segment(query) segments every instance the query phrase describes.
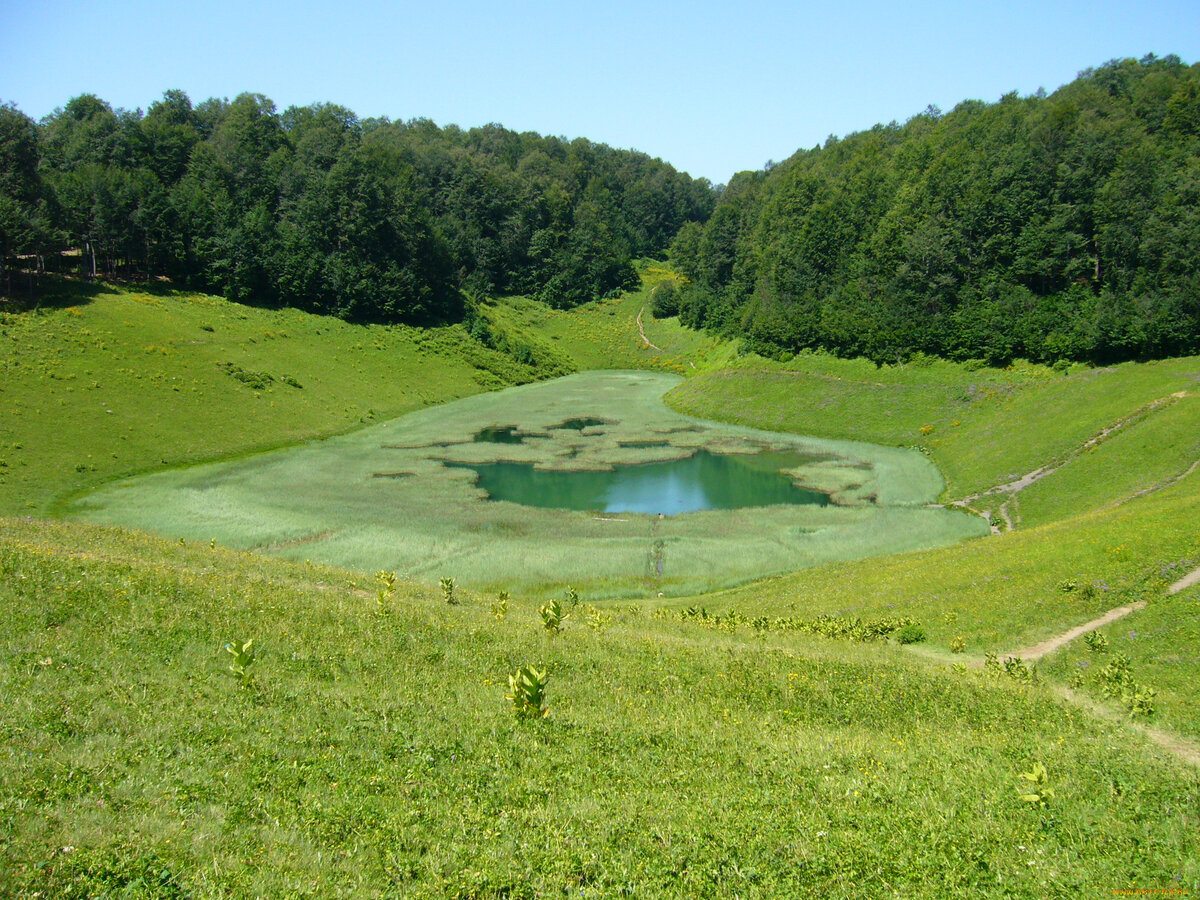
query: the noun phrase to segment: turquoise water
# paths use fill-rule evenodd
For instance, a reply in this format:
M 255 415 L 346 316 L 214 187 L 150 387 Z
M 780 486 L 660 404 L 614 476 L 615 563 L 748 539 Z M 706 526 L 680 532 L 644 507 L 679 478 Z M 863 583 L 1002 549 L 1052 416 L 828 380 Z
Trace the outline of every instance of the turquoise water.
M 534 507 L 620 513 L 624 512 L 671 515 L 695 511 L 796 504 L 826 506 L 830 502 L 827 494 L 798 487 L 780 471 L 812 461 L 812 455 L 781 451 L 739 455 L 721 455 L 702 450 L 684 459 L 615 467 L 609 471 L 568 471 L 537 469 L 532 464 L 509 462 L 478 464 L 445 463 L 452 467 L 473 469 L 477 474 L 477 485 L 487 493 L 490 500 L 506 501 Z

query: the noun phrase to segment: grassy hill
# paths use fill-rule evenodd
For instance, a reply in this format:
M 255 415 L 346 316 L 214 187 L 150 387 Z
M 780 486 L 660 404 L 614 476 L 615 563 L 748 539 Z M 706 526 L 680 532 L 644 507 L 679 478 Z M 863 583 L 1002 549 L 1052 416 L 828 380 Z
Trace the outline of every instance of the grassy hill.
M 0 597 L 5 613 L 0 650 L 0 895 L 23 897 L 612 897 L 949 896 L 1064 897 L 1122 888 L 1200 889 L 1200 721 L 1195 717 L 1200 589 L 1166 590 L 1200 562 L 1196 358 L 1099 370 L 972 370 L 944 363 L 882 368 L 810 354 L 785 364 L 737 356 L 736 348 L 651 318 L 645 292 L 559 314 L 523 299 L 486 304 L 491 348 L 462 329 L 361 328 L 298 313 L 252 309 L 205 296 L 109 289 L 0 321 L 0 458 Z M 339 431 L 446 399 L 603 362 L 691 374 L 669 399 L 681 411 L 760 427 L 923 447 L 948 476 L 947 496 L 993 517 L 998 535 L 939 550 L 827 566 L 711 595 L 630 606 L 567 594 L 561 634 L 545 629 L 538 599 L 456 593 L 337 570 L 43 517 L 66 497 L 127 473 L 246 452 Z M 1040 640 L 1135 600 L 1148 605 L 1080 640 L 1030 665 L 1001 661 Z M 547 672 L 544 719 L 514 715 L 508 677 L 527 664 Z M 925 641 L 857 640 L 908 621 Z M 239 676 L 226 646 L 254 640 L 255 657 Z M 1003 493 L 973 496 L 1047 467 L 1051 474 Z M 1130 713 L 1136 694 L 1155 711 Z

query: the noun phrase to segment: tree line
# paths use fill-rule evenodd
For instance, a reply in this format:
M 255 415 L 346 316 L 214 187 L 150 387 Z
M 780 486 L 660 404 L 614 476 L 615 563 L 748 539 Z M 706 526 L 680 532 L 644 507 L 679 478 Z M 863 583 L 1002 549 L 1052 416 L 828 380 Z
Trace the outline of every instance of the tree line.
M 145 112 L 114 110 L 96 95 L 82 94 L 37 123 L 10 104 L 0 106 L 0 261 L 11 284 L 13 270 L 65 263 L 88 275 L 162 276 L 244 302 L 291 306 L 353 320 L 429 322 L 461 316 L 463 292 L 527 293 L 558 307 L 571 306 L 637 284 L 631 260 L 662 253 L 682 225 L 705 220 L 716 202 L 712 187 L 644 154 L 592 142 L 514 132 L 495 125 L 465 130 L 421 120 L 360 119 L 345 107 L 326 103 L 277 111 L 270 99 L 254 93 L 193 104 L 183 91 L 168 91 Z
M 666 287 L 655 301 L 659 315 L 679 314 L 683 323 L 741 334 L 765 353 L 815 348 L 892 363 L 918 352 L 1001 364 L 1011 359 L 1108 361 L 1200 353 L 1200 66 L 1152 57 L 1111 61 L 1049 95 L 1006 95 L 995 103 L 965 101 L 945 115 L 933 107 L 902 125 L 891 123 L 799 152 L 784 163 L 733 177 L 708 221 L 685 222 L 669 253 L 691 284 L 678 292 Z

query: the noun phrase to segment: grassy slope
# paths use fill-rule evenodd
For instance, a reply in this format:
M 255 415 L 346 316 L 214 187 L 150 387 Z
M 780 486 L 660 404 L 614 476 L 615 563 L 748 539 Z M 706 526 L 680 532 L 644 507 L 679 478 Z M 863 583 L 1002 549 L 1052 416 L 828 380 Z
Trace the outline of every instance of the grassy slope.
M 487 598 L 464 596 L 451 608 L 434 592 L 402 585 L 382 615 L 367 583 L 356 590 L 344 574 L 192 545 L 180 546 L 83 525 L 10 521 L 0 528 L 0 596 L 7 613 L 0 663 L 0 687 L 9 700 L 0 712 L 0 895 L 75 897 L 407 896 L 416 897 L 652 896 L 657 897 L 901 896 L 1066 897 L 1109 885 L 1198 885 L 1200 778 L 1114 725 L 1095 721 L 1035 686 L 934 669 L 888 645 L 856 645 L 797 635 L 726 633 L 625 610 L 593 630 L 581 605 L 558 636 L 545 634 L 533 604 L 515 597 L 505 619 L 491 616 Z M 508 672 L 528 662 L 549 670 L 549 719 L 523 723 L 512 716 L 503 697 Z M 251 637 L 260 647 L 250 687 L 225 675 L 224 642 Z M 1018 798 L 1036 761 L 1046 766 L 1054 796 L 1045 810 Z
M 1018 495 L 1015 509 L 1021 528 L 1003 536 L 928 552 L 852 562 L 786 576 L 676 605 L 703 603 L 712 611 L 736 610 L 769 615 L 836 613 L 860 615 L 905 614 L 918 618 L 929 635 L 928 651 L 949 661 L 951 640 L 962 637 L 969 654 L 1016 651 L 1134 600 L 1149 600 L 1151 607 L 1109 627 L 1108 633 L 1138 632 L 1143 638 L 1122 644 L 1139 680 L 1160 691 L 1158 722 L 1192 739 L 1200 739 L 1196 705 L 1194 633 L 1184 599 L 1166 597 L 1166 585 L 1200 563 L 1200 476 L 1193 467 L 1200 455 L 1200 360 L 1192 358 L 1078 371 L 1061 378 L 1037 367 L 974 371 L 949 363 L 878 369 L 866 362 L 807 355 L 784 365 L 751 359 L 732 369 L 699 375 L 675 389 L 666 399 L 675 408 L 695 415 L 831 437 L 855 437 L 923 447 L 948 477 L 947 496 L 963 497 L 1048 465 L 1065 464 Z M 1065 683 L 1077 667 L 1078 648 L 1072 647 L 1041 664 L 1044 673 Z M 1118 422 L 1124 426 L 1084 452 L 1079 448 Z M 1064 593 L 1059 586 L 1070 579 L 1091 590 Z M 1086 691 L 1098 693 L 1093 678 Z
M 862 360 L 843 361 L 817 354 L 800 356 L 794 363 L 769 363 L 756 358 L 732 369 L 700 374 L 667 396 L 671 406 L 689 414 L 779 430 L 924 448 L 945 473 L 948 498 L 964 497 L 1016 478 L 1067 455 L 1106 428 L 1156 400 L 1187 391 L 1187 401 L 1166 404 L 1146 417 L 1151 420 L 1169 410 L 1197 422 L 1197 397 L 1200 393 L 1200 360 L 1194 358 L 1084 370 L 1060 377 L 1041 367 L 1022 365 L 1010 370 L 973 370 L 952 363 L 878 368 Z M 1196 432 L 1182 424 L 1165 431 L 1147 462 L 1153 472 L 1172 470 L 1196 450 Z
M 364 422 L 537 377 L 536 371 L 468 339 L 461 326 L 428 331 L 401 327 L 361 327 L 292 310 L 261 310 L 206 296 L 101 288 L 68 306 L 0 317 L 0 453 L 0 512 L 45 513 L 63 496 L 133 472 L 270 447 L 353 428 Z M 261 390 L 229 373 L 228 363 L 247 373 L 272 377 Z
M 970 653 L 1015 648 L 1137 595 L 1152 605 L 1106 630 L 1141 680 L 1159 689 L 1160 724 L 1195 736 L 1195 589 L 1166 600 L 1161 586 L 1200 560 L 1196 477 L 1113 508 L 1092 510 L 1179 474 L 1196 438 L 1191 397 L 1155 411 L 1029 490 L 1019 509 L 1028 528 L 944 550 L 833 566 L 687 602 L 749 614 L 914 614 L 931 635 L 925 654 L 741 628 L 726 633 L 626 610 L 594 633 L 581 607 L 558 639 L 541 634 L 534 603 L 517 598 L 504 621 L 490 617 L 484 597 L 450 608 L 418 587 L 403 584 L 386 618 L 376 613 L 372 586 L 340 573 L 66 523 L 8 520 L 0 528 L 0 596 L 8 614 L 0 651 L 0 734 L 0 894 L 171 896 L 317 895 L 488 896 L 590 895 L 779 896 L 784 894 L 1070 896 L 1095 887 L 1200 886 L 1196 773 L 1146 747 L 1134 731 L 1090 719 L 1043 688 L 946 670 L 948 640 L 963 634 Z M 372 407 L 380 417 L 534 374 L 448 330 L 426 339 L 403 329 L 362 329 L 292 313 L 254 311 L 209 298 L 112 296 L 34 317 L 6 316 L 2 401 L 22 414 L 0 421 L 0 509 L 41 511 L 68 492 L 126 472 L 355 427 Z M 733 359 L 732 348 L 643 315 L 647 336 L 665 351 L 641 349 L 635 322 L 645 294 L 558 314 L 515 299 L 488 310 L 502 328 L 529 338 L 546 369 L 570 360 L 695 371 L 675 396 L 683 411 L 776 429 L 926 446 L 958 497 L 1065 456 L 1107 426 L 1160 397 L 1195 387 L 1196 359 L 1052 377 L 1042 370 L 968 372 L 945 364 L 889 370 L 813 356 L 788 365 Z M 550 720 L 519 724 L 504 710 L 504 676 L 526 661 L 551 669 Z M 222 643 L 252 635 L 264 650 L 251 689 L 223 676 Z M 1016 799 L 1034 760 L 1046 764 L 1056 794 L 1045 811 Z M 223 362 L 300 381 L 255 392 L 216 366 Z M 1067 680 L 1087 651 L 1073 646 L 1040 666 L 1046 678 Z M 1091 597 L 1058 590 L 1063 578 L 1099 585 Z M 90 412 L 100 398 L 120 428 Z

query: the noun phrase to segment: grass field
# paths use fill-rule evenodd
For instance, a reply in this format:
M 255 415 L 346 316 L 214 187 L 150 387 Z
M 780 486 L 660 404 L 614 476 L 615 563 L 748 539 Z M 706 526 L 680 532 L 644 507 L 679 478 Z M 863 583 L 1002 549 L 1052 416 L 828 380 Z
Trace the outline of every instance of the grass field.
M 654 897 L 906 896 L 1063 897 L 1137 886 L 1196 887 L 1200 874 L 1200 777 L 1120 725 L 1094 719 L 1035 684 L 934 667 L 886 642 L 857 644 L 796 634 L 726 632 L 626 608 L 596 619 L 582 600 L 558 635 L 545 631 L 533 603 L 515 596 L 504 618 L 491 615 L 492 598 L 463 593 L 449 607 L 436 591 L 403 584 L 381 604 L 370 579 L 193 544 L 182 546 L 86 526 L 9 521 L 0 530 L 0 588 L 7 613 L 0 671 L 6 703 L 0 716 L 0 894 L 69 897 L 397 896 L 426 897 L 647 896 Z M 508 675 L 527 663 L 547 672 L 547 719 L 521 720 L 505 699 Z M 253 639 L 258 650 L 245 682 L 230 673 L 225 644 Z M 1041 764 L 1049 775 L 1040 788 L 1020 778 Z M 1046 804 L 1020 799 L 1035 787 Z
M 1200 586 L 1169 595 L 1166 587 L 1200 564 L 1197 358 L 1058 373 L 1023 364 L 1001 371 L 926 360 L 895 368 L 808 354 L 778 364 L 650 316 L 647 290 L 562 313 L 516 297 L 484 304 L 497 350 L 471 340 L 464 329 L 361 328 L 292 312 L 258 310 L 203 296 L 108 289 L 73 296 L 35 313 L 6 313 L 0 323 L 0 458 L 0 604 L 0 897 L 298 897 L 1081 897 L 1131 889 L 1200 891 L 1200 723 L 1196 691 Z M 817 566 L 706 594 L 614 603 L 585 588 L 571 601 L 572 571 L 536 592 L 497 578 L 481 591 L 438 587 L 323 566 L 230 549 L 200 533 L 179 542 L 44 515 L 115 479 L 341 433 L 351 442 L 379 419 L 576 368 L 645 368 L 686 377 L 666 398 L 677 412 L 767 430 L 920 449 L 947 477 L 942 499 L 1006 511 L 1013 529 L 957 545 Z M 1028 666 L 966 666 L 1004 657 L 1134 600 L 1146 607 Z M 518 717 L 504 694 L 520 666 L 545 670 L 547 718 Z M 564 598 L 562 632 L 547 631 L 541 610 L 546 593 Z M 899 627 L 912 629 L 864 642 L 820 635 Z M 1002 494 L 971 497 L 1040 469 L 1050 474 Z M 225 647 L 251 639 L 257 655 L 241 669 Z
M 45 513 L 64 497 L 128 474 L 288 444 L 315 436 L 341 432 L 434 403 L 544 377 L 546 373 L 470 340 L 461 326 L 429 330 L 402 327 L 357 326 L 296 311 L 258 309 L 203 295 L 130 289 L 77 287 L 57 305 L 25 313 L 0 313 L 0 397 L 6 412 L 0 420 L 0 512 Z

